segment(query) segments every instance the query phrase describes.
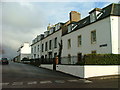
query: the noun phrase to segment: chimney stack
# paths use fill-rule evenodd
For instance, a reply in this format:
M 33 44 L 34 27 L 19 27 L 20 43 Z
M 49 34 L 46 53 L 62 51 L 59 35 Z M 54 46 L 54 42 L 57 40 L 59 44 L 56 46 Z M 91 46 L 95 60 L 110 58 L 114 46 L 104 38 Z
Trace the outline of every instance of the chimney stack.
M 80 20 L 81 14 L 79 12 L 75 11 L 71 11 L 69 15 L 70 15 L 70 22 L 78 22 Z

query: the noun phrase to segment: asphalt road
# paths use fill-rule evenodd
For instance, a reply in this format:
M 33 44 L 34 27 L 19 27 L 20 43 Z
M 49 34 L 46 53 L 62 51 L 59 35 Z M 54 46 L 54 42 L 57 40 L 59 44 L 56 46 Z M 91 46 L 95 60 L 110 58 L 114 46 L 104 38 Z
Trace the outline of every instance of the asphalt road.
M 49 70 L 33 66 L 25 64 L 10 62 L 10 64 L 8 65 L 2 65 L 2 83 L 0 83 L 0 84 L 2 87 L 3 88 L 118 88 L 118 79 L 114 79 L 98 80 L 89 80 L 77 78 L 66 74 Z

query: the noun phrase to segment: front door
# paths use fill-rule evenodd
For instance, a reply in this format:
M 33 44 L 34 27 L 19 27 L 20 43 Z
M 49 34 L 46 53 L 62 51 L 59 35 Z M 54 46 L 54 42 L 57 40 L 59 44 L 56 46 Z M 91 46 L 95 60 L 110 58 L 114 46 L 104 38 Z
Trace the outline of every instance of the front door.
M 57 53 L 54 53 L 53 64 L 53 70 L 56 70 L 56 60 L 55 59 L 57 55 Z
M 82 59 L 82 53 L 78 53 L 78 61 L 79 63 Z
M 52 52 L 49 52 L 49 59 L 53 58 L 52 57 Z

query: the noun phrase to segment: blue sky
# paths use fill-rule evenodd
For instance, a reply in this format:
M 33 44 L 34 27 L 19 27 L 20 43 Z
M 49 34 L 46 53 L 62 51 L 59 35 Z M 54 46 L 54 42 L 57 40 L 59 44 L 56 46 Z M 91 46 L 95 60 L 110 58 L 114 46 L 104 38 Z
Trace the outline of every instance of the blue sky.
M 20 1 L 20 0 L 16 2 L 1 2 L 2 9 L 0 9 L 1 10 L 2 10 L 1 18 L 0 19 L 3 21 L 0 23 L 0 27 L 2 27 L 2 35 L 2 40 L 0 40 L 0 43 L 3 48 L 5 52 L 5 54 L 2 54 L 6 57 L 13 57 L 17 55 L 17 49 L 25 42 L 29 42 L 31 45 L 31 41 L 38 35 L 42 33 L 44 33 L 44 31 L 46 31 L 47 26 L 49 23 L 54 25 L 55 24 L 59 22 L 65 22 L 69 20 L 69 12 L 72 11 L 77 11 L 81 13 L 81 18 L 83 18 L 89 15 L 89 11 L 90 11 L 94 8 L 102 8 L 112 3 L 112 2 L 115 3 L 118 1 L 112 1 L 105 0 L 106 2 L 68 2 L 28 2 Z

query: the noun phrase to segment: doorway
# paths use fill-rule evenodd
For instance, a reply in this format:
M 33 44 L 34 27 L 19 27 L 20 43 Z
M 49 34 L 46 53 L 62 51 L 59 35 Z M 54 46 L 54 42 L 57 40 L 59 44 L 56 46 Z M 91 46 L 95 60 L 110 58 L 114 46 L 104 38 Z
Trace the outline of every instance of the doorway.
M 78 53 L 77 58 L 78 56 L 77 62 L 83 61 L 82 60 L 82 53 Z

